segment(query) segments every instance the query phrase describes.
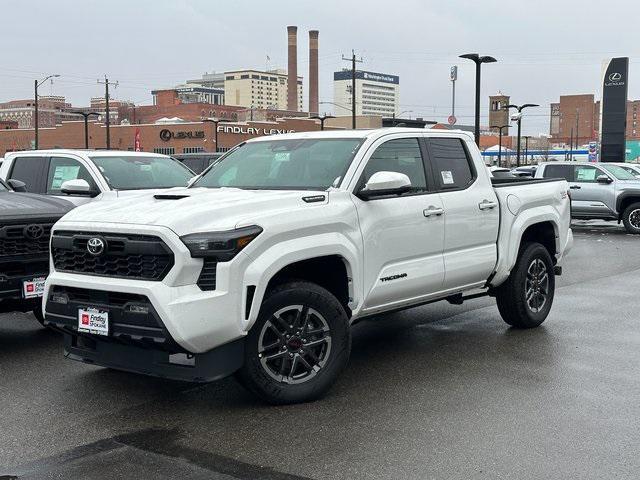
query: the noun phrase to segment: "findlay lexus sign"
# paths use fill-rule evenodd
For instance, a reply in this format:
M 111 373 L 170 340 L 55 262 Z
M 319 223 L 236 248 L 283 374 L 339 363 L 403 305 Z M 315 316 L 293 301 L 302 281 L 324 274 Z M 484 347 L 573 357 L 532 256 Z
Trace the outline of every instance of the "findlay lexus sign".
M 263 135 L 272 135 L 288 133 L 294 133 L 296 130 L 286 129 L 277 129 L 273 128 L 269 129 L 265 128 L 250 127 L 229 125 L 220 125 L 216 128 L 218 133 L 228 133 L 237 134 L 254 135 L 258 136 Z

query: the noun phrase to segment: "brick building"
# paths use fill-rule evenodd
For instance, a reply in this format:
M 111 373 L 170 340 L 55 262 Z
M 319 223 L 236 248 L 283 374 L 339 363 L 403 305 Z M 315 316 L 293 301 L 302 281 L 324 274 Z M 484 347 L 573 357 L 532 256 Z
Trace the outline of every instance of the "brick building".
M 510 104 L 510 97 L 499 92 L 497 95 L 493 95 L 489 97 L 489 127 L 510 125 L 509 113 L 510 113 L 506 106 Z M 509 135 L 509 128 L 505 128 L 503 131 L 503 135 Z M 498 133 L 500 129 L 494 128 L 490 128 L 490 130 Z
M 140 139 L 143 151 L 169 154 L 205 152 L 216 151 L 214 123 L 197 121 L 167 124 L 112 125 L 110 131 L 112 149 L 133 150 L 136 131 L 140 131 Z M 254 137 L 296 131 L 315 131 L 321 129 L 318 121 L 306 118 L 289 118 L 271 122 L 222 122 L 217 125 L 218 150 L 226 150 L 241 142 Z M 39 133 L 39 145 L 42 149 L 65 148 L 84 148 L 84 124 L 81 120 L 63 123 L 54 128 L 40 128 Z M 23 150 L 30 150 L 34 135 L 34 129 L 15 129 L 13 130 L 0 130 L 0 157 L 8 151 Z M 106 144 L 106 126 L 91 120 L 88 124 L 90 148 L 103 149 Z
M 562 95 L 559 102 L 551 104 L 550 121 L 550 132 L 552 143 L 570 144 L 573 131 L 573 142 L 579 145 L 583 145 L 589 142 L 598 140 L 600 125 L 600 101 L 596 101 L 594 94 L 583 94 L 579 95 Z M 640 121 L 638 117 L 640 113 L 640 100 L 629 100 L 627 104 L 626 140 L 640 140 Z
M 64 96 L 39 96 L 38 103 L 38 118 L 40 127 L 52 127 L 64 121 L 75 120 L 83 117 L 70 112 L 74 109 L 66 100 Z M 19 128 L 31 128 L 35 127 L 35 101 L 31 99 L 13 100 L 6 102 L 0 103 L 0 121 L 4 121 L 17 122 Z

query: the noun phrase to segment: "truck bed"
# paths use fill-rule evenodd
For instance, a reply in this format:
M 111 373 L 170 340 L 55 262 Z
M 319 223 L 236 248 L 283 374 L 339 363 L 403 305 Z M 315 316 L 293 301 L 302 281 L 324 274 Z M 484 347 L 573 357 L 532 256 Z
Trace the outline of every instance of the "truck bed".
M 529 185 L 531 184 L 544 183 L 562 181 L 565 179 L 559 178 L 542 178 L 520 177 L 515 177 L 511 178 L 507 177 L 492 177 L 491 180 L 492 185 L 496 188 L 499 188 L 509 186 Z

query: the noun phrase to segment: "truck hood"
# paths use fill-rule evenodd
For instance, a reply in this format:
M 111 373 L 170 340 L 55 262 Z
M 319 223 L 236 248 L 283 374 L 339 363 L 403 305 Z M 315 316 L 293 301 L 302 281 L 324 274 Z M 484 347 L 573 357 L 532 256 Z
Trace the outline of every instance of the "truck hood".
M 320 201 L 326 203 L 328 196 L 327 192 L 255 190 L 245 190 L 230 188 L 209 189 L 205 188 L 175 188 L 151 194 L 109 201 L 94 202 L 77 208 L 64 217 L 63 222 L 115 223 L 164 226 L 171 229 L 179 235 L 204 231 L 220 231 L 253 224 L 260 224 L 260 220 L 266 216 L 283 215 L 299 208 L 307 208 L 320 202 L 306 203 L 302 197 L 325 196 Z
M 65 200 L 49 196 L 28 193 L 12 192 L 0 192 L 0 220 L 10 217 L 49 218 L 58 218 L 62 216 L 74 207 L 74 204 Z

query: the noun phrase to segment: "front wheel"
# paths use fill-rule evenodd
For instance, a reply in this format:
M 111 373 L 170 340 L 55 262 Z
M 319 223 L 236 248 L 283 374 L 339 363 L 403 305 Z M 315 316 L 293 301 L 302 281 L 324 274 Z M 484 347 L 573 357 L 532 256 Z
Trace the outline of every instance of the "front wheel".
M 310 401 L 318 398 L 328 391 L 346 365 L 350 354 L 351 340 L 350 325 L 344 308 L 332 294 L 320 286 L 305 281 L 296 281 L 279 285 L 266 295 L 257 320 L 247 336 L 245 344 L 245 361 L 237 375 L 241 383 L 249 390 L 271 404 L 289 404 Z
M 624 226 L 628 233 L 635 234 L 640 234 L 640 202 L 638 202 L 630 205 L 624 210 L 622 218 Z
M 551 256 L 545 247 L 539 243 L 532 242 L 522 246 L 520 255 L 508 279 L 497 288 L 496 295 L 497 306 L 503 320 L 508 324 L 517 328 L 532 328 L 537 327 L 543 323 L 549 314 L 553 301 L 555 288 L 555 276 Z
M 41 304 L 38 304 L 32 311 L 33 314 L 37 321 L 43 326 L 44 326 L 44 316 Z

